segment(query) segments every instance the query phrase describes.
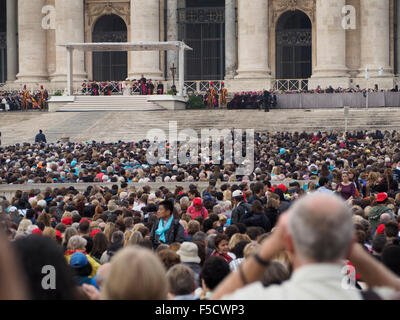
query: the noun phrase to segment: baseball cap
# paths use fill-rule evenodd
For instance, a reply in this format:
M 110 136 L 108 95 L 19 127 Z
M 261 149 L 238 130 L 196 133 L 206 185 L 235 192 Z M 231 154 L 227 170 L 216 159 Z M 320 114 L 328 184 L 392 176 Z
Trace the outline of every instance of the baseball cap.
M 33 230 L 32 229 L 32 234 L 35 234 L 42 235 L 42 233 L 41 229 L 37 228 Z
M 76 252 L 71 256 L 70 261 L 70 266 L 74 268 L 80 268 L 84 266 L 89 262 L 87 257 L 86 256 L 86 255 L 81 252 Z
M 232 197 L 234 198 L 239 197 L 243 197 L 243 192 L 240 190 L 236 190 L 232 193 Z
M 202 199 L 200 198 L 195 198 L 193 201 L 193 205 L 196 206 L 201 206 L 202 204 Z
M 65 225 L 71 225 L 72 223 L 73 222 L 71 217 L 66 217 L 62 219 L 61 222 Z
M 277 188 L 281 189 L 284 194 L 287 190 L 286 186 L 284 184 L 280 184 L 280 186 L 279 184 Z
M 90 236 L 93 238 L 96 234 L 100 232 L 100 230 L 99 229 L 95 229 L 91 232 Z
M 385 193 L 378 193 L 377 198 L 376 202 L 377 200 L 377 202 L 381 202 L 385 201 L 388 197 L 389 196 Z

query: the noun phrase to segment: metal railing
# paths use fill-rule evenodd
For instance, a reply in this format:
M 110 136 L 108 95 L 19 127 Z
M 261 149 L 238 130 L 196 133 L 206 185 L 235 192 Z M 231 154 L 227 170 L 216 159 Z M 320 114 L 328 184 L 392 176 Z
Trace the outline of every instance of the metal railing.
M 308 90 L 308 79 L 278 79 L 274 81 L 273 89 L 277 91 L 293 91 Z
M 185 81 L 184 84 L 187 93 L 206 93 L 208 89 L 212 87 L 218 90 L 221 88 L 221 85 L 223 81 L 219 80 L 203 80 L 199 81 Z

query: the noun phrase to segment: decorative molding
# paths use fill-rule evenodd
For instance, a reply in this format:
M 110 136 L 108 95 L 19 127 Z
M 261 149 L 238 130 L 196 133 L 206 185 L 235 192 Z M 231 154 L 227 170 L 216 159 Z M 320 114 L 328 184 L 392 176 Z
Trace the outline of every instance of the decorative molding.
M 273 0 L 272 3 L 272 23 L 275 25 L 277 21 L 281 14 L 289 10 L 295 11 L 296 10 L 300 10 L 306 13 L 309 17 L 312 23 L 316 22 L 315 21 L 316 4 L 316 0 Z
M 103 2 L 87 2 L 85 10 L 87 25 L 90 31 L 91 30 L 95 21 L 103 15 L 108 15 L 115 14 L 121 17 L 126 23 L 129 28 L 130 22 L 130 2 L 119 2 L 105 1 Z

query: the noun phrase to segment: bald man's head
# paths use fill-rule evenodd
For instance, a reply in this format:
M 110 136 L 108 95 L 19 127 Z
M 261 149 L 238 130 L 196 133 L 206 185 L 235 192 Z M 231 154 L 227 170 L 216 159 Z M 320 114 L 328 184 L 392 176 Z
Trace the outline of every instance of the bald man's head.
M 300 259 L 315 262 L 324 263 L 337 262 L 345 257 L 351 245 L 354 231 L 351 208 L 340 198 L 336 196 L 322 193 L 313 193 L 296 201 L 290 209 L 288 224 L 289 232 L 292 237 L 295 253 Z
M 103 284 L 106 277 L 110 268 L 111 264 L 109 263 L 105 263 L 98 268 L 97 273 L 96 283 L 99 288 L 101 288 L 102 283 Z
M 380 218 L 380 222 L 381 224 L 385 224 L 385 223 L 390 221 L 391 219 L 391 218 L 390 214 L 386 213 L 382 213 L 384 214 L 381 214 Z

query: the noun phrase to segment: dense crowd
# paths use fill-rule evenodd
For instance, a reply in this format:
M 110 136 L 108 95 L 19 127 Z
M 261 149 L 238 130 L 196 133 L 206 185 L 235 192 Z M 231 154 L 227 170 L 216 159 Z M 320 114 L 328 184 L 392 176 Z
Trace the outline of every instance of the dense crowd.
M 397 167 L 400 159 L 400 136 L 399 132 L 362 131 L 345 134 L 337 132 L 295 133 L 283 132 L 279 133 L 259 132 L 254 135 L 254 171 L 248 176 L 235 175 L 236 170 L 243 163 L 223 164 L 214 164 L 215 156 L 198 153 L 198 164 L 172 164 L 169 154 L 170 145 L 166 144 L 166 159 L 160 159 L 159 164 L 149 164 L 147 154 L 151 144 L 148 140 L 132 142 L 103 143 L 99 142 L 83 143 L 26 143 L 0 147 L 0 184 L 64 183 L 85 182 L 138 182 L 142 183 L 153 182 L 191 182 L 212 180 L 225 182 L 274 181 L 289 183 L 301 180 L 309 181 L 309 187 L 317 183 L 319 167 L 335 186 L 341 182 L 343 169 L 351 172 L 351 180 L 357 184 L 357 189 L 365 196 L 369 196 L 374 187 L 384 192 L 390 191 L 392 179 L 398 182 L 399 176 Z M 220 159 L 224 159 L 225 146 L 221 142 Z M 241 145 L 246 151 L 246 142 Z
M 400 193 L 372 191 L 368 197 L 358 197 L 355 184 L 348 173 L 342 171 L 342 181 L 337 187 L 334 196 L 329 179 L 322 169 L 316 167 L 319 185 L 304 191 L 295 183 L 288 188 L 281 184 L 264 181 L 217 186 L 212 180 L 204 191 L 192 184 L 186 189 L 180 187 L 170 188 L 163 186 L 154 191 L 148 186 L 139 189 L 124 183 L 110 187 L 89 186 L 83 193 L 73 187 L 15 192 L 11 200 L 2 199 L 0 203 L 0 227 L 9 240 L 0 240 L 2 267 L 0 293 L 1 298 L 56 299 L 164 299 L 191 300 L 216 298 L 241 299 L 359 299 L 378 296 L 386 299 L 398 297 L 400 268 L 399 221 Z M 44 283 L 43 266 L 55 267 L 54 280 L 50 275 Z M 343 267 L 348 269 L 347 275 L 353 290 L 343 288 Z
M 24 90 L 0 91 L 0 110 L 5 111 L 35 110 L 46 110 L 46 101 L 49 96 L 47 91 L 42 85 L 40 90 L 36 90 L 32 92 L 27 91 L 25 85 Z

